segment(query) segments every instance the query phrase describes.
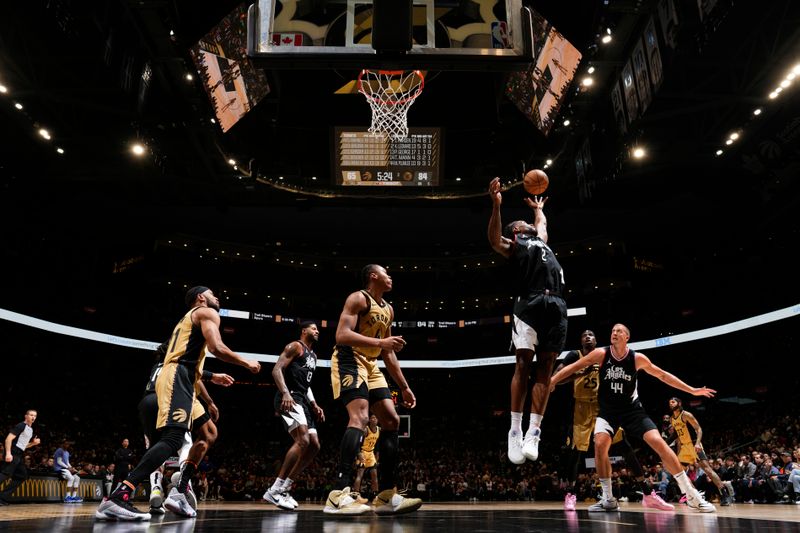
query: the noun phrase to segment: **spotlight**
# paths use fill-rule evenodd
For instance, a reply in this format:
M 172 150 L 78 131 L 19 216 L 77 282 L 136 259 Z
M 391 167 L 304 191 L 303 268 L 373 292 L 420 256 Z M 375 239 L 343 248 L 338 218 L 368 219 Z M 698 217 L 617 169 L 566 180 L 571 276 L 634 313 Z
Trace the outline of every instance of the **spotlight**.
M 59 147 L 56 149 L 57 153 L 58 153 L 63 155 L 65 152 L 63 148 Z
M 770 99 L 776 99 L 779 93 L 774 91 L 770 93 L 769 96 Z
M 6 94 L 8 91 L 7 87 L 1 84 L 0 85 L 0 93 Z
M 23 105 L 21 103 L 17 102 L 14 105 L 15 108 L 19 110 L 21 110 L 23 109 Z
M 729 139 L 725 141 L 725 144 L 729 146 L 733 144 L 733 140 L 731 139 Z
M 131 146 L 131 150 L 133 154 L 137 156 L 142 156 L 146 152 L 145 148 L 142 144 L 136 143 Z
M 645 157 L 646 156 L 646 152 L 644 148 L 640 147 L 635 147 L 632 152 L 633 157 L 636 159 L 641 159 Z
M 611 35 L 606 35 L 602 37 L 601 41 L 603 44 L 607 44 L 611 42 L 612 40 L 612 39 Z
M 719 149 L 714 153 L 718 156 L 722 155 L 723 154 L 723 150 L 721 149 Z
M 593 74 L 595 72 L 595 68 L 594 66 L 590 66 L 587 70 L 588 74 Z
M 593 85 L 593 78 L 589 76 L 588 76 L 584 78 L 583 77 L 582 84 L 585 87 L 589 87 Z
M 791 81 L 787 79 L 785 79 L 780 83 L 780 87 L 785 88 L 787 88 L 790 84 L 791 86 Z
M 228 162 L 231 166 L 236 166 L 237 163 L 236 162 L 234 159 L 229 159 Z
M 187 73 L 185 77 L 187 81 L 192 81 L 193 79 L 193 78 L 192 74 L 188 73 Z
M 800 63 L 796 65 L 795 65 L 792 70 L 792 73 L 796 75 L 800 75 Z
M 547 159 L 546 162 L 547 165 L 552 165 L 553 162 L 552 159 Z
M 569 126 L 571 122 L 570 121 L 569 119 L 565 119 L 563 122 L 564 127 L 565 126 Z
M 757 108 L 753 110 L 753 115 L 757 116 L 761 114 L 762 110 L 761 108 Z
M 169 33 L 170 36 L 174 36 L 175 34 L 174 35 L 174 30 L 170 30 Z
M 738 132 L 734 132 L 730 134 L 729 138 L 734 141 L 738 139 L 740 135 L 739 134 Z
M 47 129 L 42 128 L 38 130 L 39 135 L 45 139 L 50 140 L 51 138 L 51 136 Z

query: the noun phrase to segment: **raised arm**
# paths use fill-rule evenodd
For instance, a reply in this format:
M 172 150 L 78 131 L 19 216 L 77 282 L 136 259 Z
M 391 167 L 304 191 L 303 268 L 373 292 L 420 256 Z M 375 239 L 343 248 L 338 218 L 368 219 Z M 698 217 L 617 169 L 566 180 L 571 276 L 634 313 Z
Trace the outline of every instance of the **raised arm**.
M 367 309 L 367 303 L 366 296 L 360 291 L 349 295 L 346 301 L 337 326 L 336 337 L 336 343 L 354 347 L 377 347 L 383 350 L 400 351 L 406 343 L 401 336 L 388 336 L 383 339 L 369 337 L 356 332 L 355 329 L 357 327 L 359 314 Z
M 552 376 L 550 382 L 551 386 L 551 390 L 562 381 L 577 372 L 593 364 L 600 364 L 602 363 L 605 351 L 603 348 L 596 348 L 584 357 L 580 358 L 575 362 L 568 365 L 562 368 Z
M 208 351 L 223 361 L 245 367 L 253 373 L 258 373 L 260 370 L 260 363 L 245 358 L 230 350 L 223 342 L 219 331 L 220 321 L 218 313 L 212 309 L 203 307 L 197 310 L 193 315 L 193 321 L 197 321 L 201 329 L 207 345 Z
M 492 249 L 505 257 L 511 256 L 511 241 L 502 237 L 502 226 L 500 210 L 502 202 L 502 197 L 500 179 L 496 177 L 489 183 L 489 195 L 492 201 L 492 210 L 489 221 L 488 232 L 488 239 Z
M 713 397 L 717 391 L 706 387 L 693 387 L 687 384 L 672 374 L 662 369 L 651 362 L 648 357 L 641 353 L 635 352 L 635 364 L 637 370 L 642 370 L 670 386 L 696 396 Z
M 548 198 L 544 197 L 534 196 L 532 199 L 527 197 L 525 199 L 526 204 L 534 211 L 534 220 L 533 224 L 537 231 L 537 235 L 543 242 L 547 243 L 548 239 L 547 226 L 547 220 L 543 210 L 543 208 Z

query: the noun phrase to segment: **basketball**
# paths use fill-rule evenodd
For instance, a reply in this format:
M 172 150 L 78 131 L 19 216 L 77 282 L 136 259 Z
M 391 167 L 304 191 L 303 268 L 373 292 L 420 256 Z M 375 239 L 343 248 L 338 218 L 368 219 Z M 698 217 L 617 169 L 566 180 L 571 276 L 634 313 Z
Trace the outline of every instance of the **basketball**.
M 523 180 L 523 186 L 528 193 L 532 195 L 539 195 L 546 191 L 549 184 L 549 177 L 541 170 L 535 169 L 526 173 Z

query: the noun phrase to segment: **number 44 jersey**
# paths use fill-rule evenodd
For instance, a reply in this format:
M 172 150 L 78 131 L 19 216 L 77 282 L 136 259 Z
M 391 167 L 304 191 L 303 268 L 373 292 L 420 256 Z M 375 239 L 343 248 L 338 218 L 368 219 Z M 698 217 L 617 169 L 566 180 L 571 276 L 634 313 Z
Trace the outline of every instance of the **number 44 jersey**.
M 623 409 L 630 406 L 638 400 L 637 381 L 637 372 L 635 364 L 635 352 L 629 348 L 621 358 L 617 358 L 613 353 L 611 348 L 607 346 L 599 372 L 599 385 L 598 398 L 601 409 Z

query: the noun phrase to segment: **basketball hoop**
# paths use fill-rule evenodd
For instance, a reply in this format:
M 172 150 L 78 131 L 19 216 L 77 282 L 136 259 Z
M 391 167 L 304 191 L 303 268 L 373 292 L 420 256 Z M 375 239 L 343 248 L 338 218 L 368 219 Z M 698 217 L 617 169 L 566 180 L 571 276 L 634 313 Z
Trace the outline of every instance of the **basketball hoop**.
M 424 87 L 424 77 L 421 71 L 417 70 L 409 71 L 394 71 L 365 69 L 360 72 L 358 79 L 359 92 L 365 96 L 372 110 L 372 123 L 368 131 L 374 135 L 386 135 L 393 140 L 405 139 L 408 135 L 407 111 L 421 93 Z

